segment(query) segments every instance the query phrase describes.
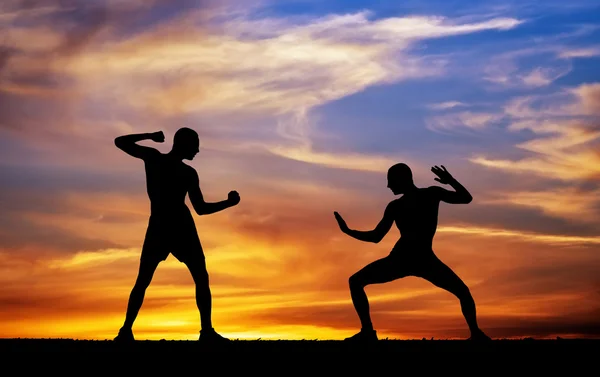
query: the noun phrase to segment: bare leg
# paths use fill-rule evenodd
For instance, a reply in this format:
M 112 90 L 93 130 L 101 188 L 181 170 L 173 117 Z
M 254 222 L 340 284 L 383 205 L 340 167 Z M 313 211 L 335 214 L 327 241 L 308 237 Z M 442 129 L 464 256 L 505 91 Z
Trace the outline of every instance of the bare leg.
M 192 258 L 185 262 L 194 280 L 196 289 L 196 301 L 200 316 L 201 328 L 199 342 L 215 344 L 228 343 L 230 340 L 222 336 L 215 331 L 212 324 L 211 311 L 212 313 L 212 299 L 209 284 L 209 278 L 205 262 L 204 256 L 200 254 L 201 256 Z
M 200 313 L 201 329 L 212 330 L 212 321 L 211 317 L 212 305 L 212 299 L 209 284 L 209 278 L 204 259 L 203 257 L 198 257 L 186 262 L 186 264 L 195 282 L 196 298 L 197 307 Z
M 424 271 L 418 275 L 435 285 L 455 295 L 460 301 L 462 313 L 470 329 L 472 336 L 477 336 L 483 334 L 477 323 L 475 302 L 471 294 L 469 289 L 453 270 L 441 261 L 434 255 L 432 261 L 428 263 Z
M 351 297 L 356 311 L 361 322 L 362 330 L 368 331 L 373 330 L 368 299 L 364 290 L 367 285 L 374 284 L 379 284 L 389 282 L 407 276 L 407 274 L 402 266 L 398 264 L 398 261 L 388 256 L 371 263 L 350 277 L 349 282 Z
M 153 277 L 153 275 L 160 261 L 159 260 L 141 259 L 138 275 L 135 283 L 130 295 L 124 324 L 122 328 L 130 331 L 132 327 L 144 300 L 145 293 Z

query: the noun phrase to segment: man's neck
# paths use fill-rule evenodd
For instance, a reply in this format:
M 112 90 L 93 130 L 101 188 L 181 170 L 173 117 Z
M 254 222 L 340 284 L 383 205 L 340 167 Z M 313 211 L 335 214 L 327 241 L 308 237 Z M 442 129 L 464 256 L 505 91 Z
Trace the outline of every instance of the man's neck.
M 183 161 L 183 157 L 176 151 L 175 150 L 171 150 L 171 151 L 167 153 L 167 156 L 177 161 Z
M 413 185 L 409 187 L 405 190 L 404 194 L 407 195 L 405 194 L 410 194 L 415 192 L 418 191 L 419 188 L 417 186 Z

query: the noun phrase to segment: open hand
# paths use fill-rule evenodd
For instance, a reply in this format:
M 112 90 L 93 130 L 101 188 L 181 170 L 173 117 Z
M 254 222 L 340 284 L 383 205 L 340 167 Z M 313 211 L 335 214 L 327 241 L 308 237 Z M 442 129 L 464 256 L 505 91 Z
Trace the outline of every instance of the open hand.
M 454 180 L 452 176 L 446 169 L 442 164 L 441 168 L 437 166 L 431 167 L 431 171 L 439 177 L 433 179 L 443 184 L 448 184 Z
M 343 232 L 345 232 L 349 229 L 345 221 L 338 212 L 334 212 L 334 215 L 337 221 L 340 228 Z
M 165 137 L 163 132 L 161 131 L 156 132 L 152 133 L 151 138 L 152 141 L 159 143 L 161 143 L 165 141 Z
M 237 205 L 240 201 L 240 197 L 238 192 L 236 191 L 230 191 L 228 194 L 228 199 L 227 199 L 233 206 Z

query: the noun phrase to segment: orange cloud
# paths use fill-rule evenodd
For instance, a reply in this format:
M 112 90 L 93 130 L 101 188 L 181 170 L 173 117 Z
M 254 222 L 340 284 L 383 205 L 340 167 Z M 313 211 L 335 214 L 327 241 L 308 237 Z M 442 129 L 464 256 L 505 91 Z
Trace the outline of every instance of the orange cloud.
M 244 210 L 197 219 L 201 240 L 207 240 L 205 251 L 214 294 L 215 322 L 225 334 L 244 338 L 271 337 L 338 339 L 354 331 L 358 324 L 347 291 L 347 278 L 364 265 L 388 253 L 395 239 L 391 234 L 379 245 L 364 244 L 350 239 L 337 232 L 332 217 L 317 216 L 320 203 L 309 200 L 320 196 L 310 187 L 295 186 L 308 199 L 303 206 L 292 207 L 293 198 L 272 201 L 260 196 L 251 208 L 263 208 L 263 215 L 252 213 L 245 219 Z M 64 229 L 93 235 L 105 231 L 113 237 L 131 241 L 130 248 L 80 252 L 73 254 L 43 254 L 40 245 L 33 260 L 4 251 L 0 265 L 7 270 L 2 274 L 0 296 L 3 306 L 1 331 L 6 336 L 35 336 L 39 334 L 80 338 L 111 338 L 122 322 L 128 292 L 135 278 L 140 243 L 134 245 L 133 238 L 143 238 L 144 223 L 140 216 L 121 233 L 92 221 L 94 210 L 112 208 L 141 214 L 143 208 L 127 199 L 102 194 L 85 199 L 81 196 L 70 196 L 67 202 L 89 216 L 89 222 L 76 215 L 71 221 L 63 214 L 55 224 L 69 224 Z M 442 225 L 435 248 L 442 259 L 456 270 L 468 284 L 479 303 L 482 324 L 495 336 L 511 336 L 536 331 L 535 335 L 551 336 L 523 325 L 518 331 L 504 329 L 516 320 L 549 321 L 547 326 L 559 326 L 570 313 L 563 308 L 587 294 L 590 309 L 594 308 L 593 287 L 595 265 L 590 264 L 596 249 L 586 246 L 600 243 L 597 238 L 538 234 L 497 229 Z M 467 335 L 456 298 L 425 282 L 412 277 L 397 282 L 368 288 L 374 317 L 381 335 L 400 338 L 442 337 L 462 337 Z M 194 301 L 192 280 L 184 266 L 171 257 L 159 267 L 136 326 L 139 339 L 195 339 L 198 329 L 198 319 Z M 359 221 L 352 215 L 347 220 L 358 228 L 368 228 L 368 218 Z M 277 213 L 274 209 L 283 206 L 291 211 L 289 217 Z M 564 246 L 576 248 L 577 254 L 560 252 Z M 14 332 L 17 323 L 32 333 Z M 65 319 L 62 310 L 69 308 L 70 320 Z M 578 323 L 592 320 L 583 314 Z M 339 202 L 352 203 L 349 195 Z M 328 194 L 326 190 L 321 193 L 324 201 Z M 307 221 L 307 216 L 314 216 L 312 222 Z M 41 323 L 39 313 L 46 318 Z
M 499 197 L 494 199 L 484 200 L 481 204 L 505 204 L 529 207 L 537 209 L 550 216 L 566 219 L 575 222 L 581 222 L 596 223 L 598 216 L 597 202 L 600 194 L 599 190 L 591 191 L 585 191 L 570 187 L 572 188 L 555 189 L 551 191 L 514 192 L 498 195 Z

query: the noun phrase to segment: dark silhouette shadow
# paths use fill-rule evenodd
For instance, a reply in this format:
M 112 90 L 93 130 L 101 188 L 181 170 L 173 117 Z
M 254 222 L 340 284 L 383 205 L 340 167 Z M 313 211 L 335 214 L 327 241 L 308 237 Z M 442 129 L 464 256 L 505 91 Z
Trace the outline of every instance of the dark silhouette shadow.
M 230 341 L 217 333 L 212 327 L 211 314 L 212 301 L 204 255 L 192 215 L 185 203 L 186 194 L 189 195 L 193 208 L 198 215 L 208 215 L 236 205 L 240 202 L 239 194 L 235 191 L 229 192 L 228 199 L 219 202 L 209 203 L 205 201 L 199 186 L 199 180 L 196 170 L 182 161 L 192 160 L 199 151 L 199 136 L 193 129 L 181 128 L 175 133 L 172 150 L 168 153 L 164 154 L 153 148 L 137 145 L 138 141 L 149 140 L 161 143 L 165 140 L 163 132 L 126 135 L 115 138 L 115 145 L 129 155 L 144 161 L 146 174 L 147 190 L 151 205 L 151 213 L 141 254 L 138 276 L 130 295 L 125 321 L 114 341 L 130 342 L 134 341 L 132 327 L 143 302 L 145 293 L 160 262 L 165 260 L 171 254 L 188 267 L 196 286 L 196 300 L 200 315 L 201 328 L 199 340 L 203 342 L 221 343 Z
M 350 229 L 339 213 L 333 212 L 341 230 L 346 234 L 361 241 L 377 243 L 381 241 L 395 222 L 401 236 L 388 256 L 371 263 L 350 277 L 349 282 L 351 297 L 362 326 L 361 331 L 355 335 L 346 339 L 347 341 L 370 342 L 378 339 L 370 318 L 369 303 L 364 289 L 367 285 L 385 283 L 409 276 L 420 277 L 455 295 L 460 301 L 462 311 L 471 332 L 470 340 L 481 341 L 492 340 L 478 326 L 476 318 L 476 309 L 474 300 L 469 289 L 457 275 L 435 255 L 432 247 L 433 239 L 437 228 L 439 203 L 466 204 L 472 202 L 472 195 L 443 167 L 434 166 L 431 170 L 437 176 L 436 181 L 449 185 L 456 191 L 450 191 L 438 186 L 420 188 L 414 185 L 411 169 L 405 164 L 400 163 L 389 168 L 387 176 L 388 186 L 395 195 L 404 194 L 399 198 L 392 201 L 387 205 L 382 219 L 374 229 L 369 231 L 361 231 Z

